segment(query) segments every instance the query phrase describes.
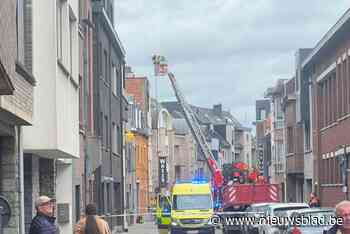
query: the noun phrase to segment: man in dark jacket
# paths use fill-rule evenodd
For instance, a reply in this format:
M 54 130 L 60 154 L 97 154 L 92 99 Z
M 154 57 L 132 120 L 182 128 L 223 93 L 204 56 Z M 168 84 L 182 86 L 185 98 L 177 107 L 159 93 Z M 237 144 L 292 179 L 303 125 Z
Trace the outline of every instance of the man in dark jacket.
M 55 200 L 50 198 L 46 196 L 40 196 L 37 200 L 35 204 L 36 209 L 37 211 L 37 215 L 33 218 L 30 229 L 29 234 L 58 234 L 59 232 L 58 228 L 55 223 L 54 211 L 55 201 Z
M 350 201 L 346 201 L 343 201 L 336 205 L 335 209 L 337 218 L 341 218 L 340 219 L 341 222 L 338 222 L 340 220 L 337 220 L 337 222 L 330 230 L 326 231 L 324 231 L 324 233 L 329 234 L 350 234 Z

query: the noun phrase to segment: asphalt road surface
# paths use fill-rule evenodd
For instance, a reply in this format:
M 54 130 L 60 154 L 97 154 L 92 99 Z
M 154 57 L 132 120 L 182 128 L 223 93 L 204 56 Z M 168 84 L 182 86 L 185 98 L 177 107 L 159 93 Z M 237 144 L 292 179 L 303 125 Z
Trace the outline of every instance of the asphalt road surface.
M 162 229 L 158 230 L 156 225 L 152 222 L 147 222 L 143 224 L 135 224 L 129 227 L 128 232 L 122 234 L 168 234 L 168 230 L 166 229 Z M 221 230 L 216 230 L 216 234 L 220 234 L 222 233 Z

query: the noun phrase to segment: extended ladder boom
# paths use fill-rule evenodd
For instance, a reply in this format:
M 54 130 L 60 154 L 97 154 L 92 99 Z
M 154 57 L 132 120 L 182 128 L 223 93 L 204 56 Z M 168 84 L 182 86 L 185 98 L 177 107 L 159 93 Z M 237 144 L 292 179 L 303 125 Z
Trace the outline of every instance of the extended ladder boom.
M 205 137 L 203 133 L 192 109 L 189 104 L 185 101 L 184 97 L 178 86 L 176 82 L 175 76 L 171 73 L 168 73 L 169 78 L 171 82 L 173 90 L 183 112 L 192 134 L 194 137 L 201 151 L 205 157 L 209 167 L 213 175 L 213 176 L 222 178 L 221 170 L 217 167 L 216 161 L 210 149 Z M 221 185 L 216 184 L 220 187 Z

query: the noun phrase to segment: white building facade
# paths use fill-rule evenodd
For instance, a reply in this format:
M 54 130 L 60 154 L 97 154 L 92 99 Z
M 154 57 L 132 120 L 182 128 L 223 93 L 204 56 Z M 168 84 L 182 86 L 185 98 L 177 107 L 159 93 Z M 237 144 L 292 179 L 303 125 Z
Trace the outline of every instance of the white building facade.
M 32 2 L 33 28 L 33 72 L 38 80 L 34 96 L 34 111 L 33 126 L 24 128 L 24 133 L 25 173 L 28 177 L 24 185 L 30 195 L 25 201 L 26 208 L 32 205 L 34 214 L 33 202 L 39 195 L 46 195 L 57 198 L 57 220 L 61 233 L 72 233 L 73 222 L 72 211 L 72 160 L 79 158 L 79 109 L 78 48 L 78 1 L 72 0 L 59 0 L 53 1 L 37 0 Z M 30 211 L 25 214 L 30 216 Z

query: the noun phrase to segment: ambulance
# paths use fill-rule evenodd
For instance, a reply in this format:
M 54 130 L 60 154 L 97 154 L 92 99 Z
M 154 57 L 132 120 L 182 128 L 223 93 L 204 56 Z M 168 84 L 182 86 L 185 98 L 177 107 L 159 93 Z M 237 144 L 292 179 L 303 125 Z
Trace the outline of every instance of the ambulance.
M 215 234 L 215 226 L 211 222 L 211 218 L 214 214 L 213 205 L 213 199 L 211 187 L 210 183 L 206 180 L 202 179 L 194 179 L 196 180 L 178 182 L 173 185 L 171 193 L 171 199 L 172 203 L 171 210 L 171 219 L 170 232 L 171 234 L 184 233 L 202 233 Z

